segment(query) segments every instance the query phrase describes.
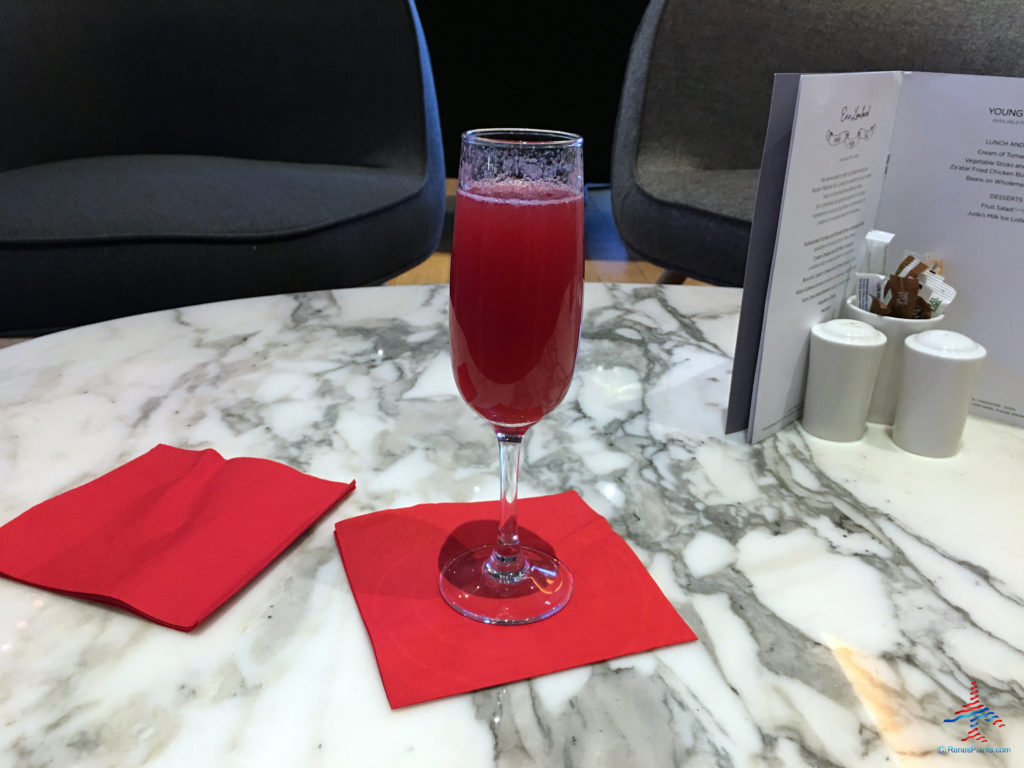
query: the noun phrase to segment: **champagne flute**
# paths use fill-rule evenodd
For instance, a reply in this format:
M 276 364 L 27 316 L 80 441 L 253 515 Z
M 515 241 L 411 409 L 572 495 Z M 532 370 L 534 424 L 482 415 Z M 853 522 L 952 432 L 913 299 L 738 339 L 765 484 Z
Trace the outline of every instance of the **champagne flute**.
M 450 606 L 466 616 L 486 623 L 525 624 L 549 617 L 568 603 L 573 589 L 572 576 L 563 563 L 547 552 L 520 544 L 517 518 L 518 474 L 521 445 L 527 430 L 560 403 L 568 390 L 575 365 L 581 321 L 583 277 L 583 204 L 582 139 L 575 134 L 527 129 L 484 129 L 465 132 L 462 137 L 450 280 L 450 343 L 454 377 L 464 401 L 493 426 L 499 445 L 500 491 L 497 542 L 462 551 L 443 567 L 439 581 L 441 593 Z

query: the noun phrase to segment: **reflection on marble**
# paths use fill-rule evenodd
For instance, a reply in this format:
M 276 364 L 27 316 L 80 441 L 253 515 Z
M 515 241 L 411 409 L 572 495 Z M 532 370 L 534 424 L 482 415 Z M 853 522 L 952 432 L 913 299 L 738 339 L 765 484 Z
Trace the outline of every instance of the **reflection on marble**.
M 253 299 L 152 314 L 77 329 L 0 350 L 0 523 L 161 443 L 273 459 L 332 480 L 358 479 L 358 489 L 193 635 L 181 634 L 113 609 L 0 580 L 0 765 L 21 766 L 654 766 L 1024 765 L 1024 513 L 1024 430 L 971 418 L 960 455 L 942 461 L 902 453 L 880 427 L 855 444 L 827 444 L 793 426 L 755 446 L 722 434 L 739 300 L 736 289 L 588 285 L 579 366 L 570 396 L 527 437 L 521 493 L 533 495 L 574 488 L 626 538 L 701 640 L 683 645 L 396 711 L 387 707 L 367 637 L 349 592 L 331 530 L 336 519 L 427 501 L 492 499 L 497 493 L 496 454 L 488 428 L 457 398 L 448 366 L 445 287 L 389 287 Z M 988 743 L 962 742 L 968 727 L 942 722 L 966 703 L 972 679 L 1006 727 L 981 726 Z M 1011 753 L 942 755 L 939 748 L 973 744 Z

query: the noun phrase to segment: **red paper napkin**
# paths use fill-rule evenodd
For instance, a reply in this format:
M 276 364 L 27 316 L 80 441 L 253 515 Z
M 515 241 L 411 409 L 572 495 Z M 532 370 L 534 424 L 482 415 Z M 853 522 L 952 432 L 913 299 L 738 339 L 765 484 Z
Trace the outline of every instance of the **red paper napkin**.
M 55 591 L 117 605 L 177 630 L 191 631 L 264 568 L 319 517 L 353 489 L 355 484 L 332 482 L 310 476 L 273 461 L 250 458 L 226 460 L 213 450 L 193 451 L 159 445 L 147 453 L 98 478 L 33 507 L 0 528 L 0 575 Z
M 569 604 L 554 616 L 533 624 L 517 626 L 486 625 L 461 616 L 443 601 L 437 584 L 441 566 L 461 549 L 495 540 L 498 502 L 422 505 L 359 516 L 335 524 L 335 534 L 348 579 L 373 646 L 385 691 L 392 708 L 479 689 L 668 645 L 695 640 L 696 636 L 666 599 L 628 545 L 574 491 L 551 496 L 519 500 L 521 543 L 554 552 L 571 570 L 576 588 Z

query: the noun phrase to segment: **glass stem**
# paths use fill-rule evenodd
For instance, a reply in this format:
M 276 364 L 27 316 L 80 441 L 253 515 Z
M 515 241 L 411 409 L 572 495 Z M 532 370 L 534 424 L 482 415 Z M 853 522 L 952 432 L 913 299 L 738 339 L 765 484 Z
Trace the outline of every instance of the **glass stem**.
M 518 475 L 520 457 L 523 435 L 497 432 L 500 468 L 500 491 L 499 522 L 496 546 L 487 563 L 486 568 L 490 575 L 498 580 L 510 582 L 519 580 L 524 577 L 525 563 L 520 546 L 517 521 Z

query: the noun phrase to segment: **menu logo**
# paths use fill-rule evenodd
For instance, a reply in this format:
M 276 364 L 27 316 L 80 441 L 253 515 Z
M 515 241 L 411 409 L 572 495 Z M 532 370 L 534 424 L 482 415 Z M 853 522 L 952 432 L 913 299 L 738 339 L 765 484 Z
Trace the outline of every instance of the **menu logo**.
M 870 105 L 859 105 L 852 108 L 845 106 L 841 108 L 840 119 L 842 122 L 849 121 L 855 121 L 868 118 L 871 109 Z
M 851 149 L 857 146 L 858 142 L 870 140 L 874 134 L 876 126 L 873 123 L 870 127 L 866 127 L 859 128 L 854 131 L 849 130 L 835 131 L 829 129 L 826 133 L 826 142 L 831 146 L 836 146 L 843 144 Z
M 1020 118 L 1024 117 L 1024 108 L 996 107 L 988 107 L 990 115 L 1002 117 L 1011 117 Z
M 868 141 L 873 135 L 876 127 L 873 123 L 870 127 L 851 128 L 836 131 L 829 129 L 826 133 L 826 142 L 831 146 L 844 145 L 852 150 L 860 141 Z M 839 113 L 839 120 L 840 124 L 865 120 L 870 116 L 871 106 L 863 104 L 851 107 L 847 105 L 842 106 Z

